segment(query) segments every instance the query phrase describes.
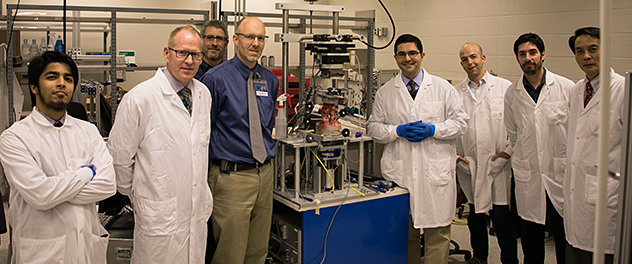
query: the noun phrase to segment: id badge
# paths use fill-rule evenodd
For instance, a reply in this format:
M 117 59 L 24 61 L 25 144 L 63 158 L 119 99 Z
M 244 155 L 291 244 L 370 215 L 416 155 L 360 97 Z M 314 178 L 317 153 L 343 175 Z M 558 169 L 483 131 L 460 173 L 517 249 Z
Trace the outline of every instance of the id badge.
M 261 96 L 268 97 L 268 92 L 267 81 L 265 80 L 256 79 L 258 80 L 254 80 L 253 83 L 255 87 L 257 96 Z

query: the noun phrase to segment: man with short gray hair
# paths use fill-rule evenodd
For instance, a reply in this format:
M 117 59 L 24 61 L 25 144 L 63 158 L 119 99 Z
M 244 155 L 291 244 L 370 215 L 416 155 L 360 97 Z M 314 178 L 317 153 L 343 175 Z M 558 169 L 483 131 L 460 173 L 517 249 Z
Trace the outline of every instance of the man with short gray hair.
M 228 42 L 228 33 L 226 24 L 219 20 L 209 20 L 204 24 L 201 32 L 203 41 L 202 51 L 204 52 L 204 57 L 194 78 L 200 81 L 205 72 L 218 65 L 224 61 L 224 55 L 226 51 Z
M 190 24 L 173 29 L 167 45 L 162 50 L 167 67 L 158 69 L 152 78 L 134 87 L 122 98 L 108 142 L 109 149 L 113 157 L 118 189 L 123 194 L 129 196 L 134 206 L 135 227 L 132 263 L 200 263 L 204 256 L 206 246 L 207 222 L 212 212 L 213 200 L 206 181 L 209 143 L 211 98 L 208 89 L 201 83 L 193 78 L 202 60 L 202 41 L 198 30 Z

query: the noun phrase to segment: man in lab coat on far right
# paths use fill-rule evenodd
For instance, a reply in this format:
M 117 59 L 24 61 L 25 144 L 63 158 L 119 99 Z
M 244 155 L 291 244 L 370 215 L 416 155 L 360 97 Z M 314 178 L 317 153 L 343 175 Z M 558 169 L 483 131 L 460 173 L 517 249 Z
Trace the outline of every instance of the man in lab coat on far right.
M 595 204 L 597 193 L 597 178 L 599 115 L 600 103 L 603 93 L 600 87 L 600 29 L 593 27 L 586 27 L 576 30 L 574 35 L 569 38 L 569 45 L 581 70 L 585 72 L 586 77 L 575 84 L 571 91 L 567 149 L 568 153 L 567 168 L 564 180 L 564 222 L 568 244 L 566 251 L 566 256 L 568 263 L 580 264 L 592 263 L 593 255 L 595 216 Z M 615 172 L 620 172 L 624 108 L 624 78 L 610 69 L 611 81 L 611 98 L 610 141 L 608 170 Z M 607 227 L 605 252 L 606 256 L 606 263 L 612 263 L 615 245 L 618 199 L 619 175 L 609 175 L 607 191 Z

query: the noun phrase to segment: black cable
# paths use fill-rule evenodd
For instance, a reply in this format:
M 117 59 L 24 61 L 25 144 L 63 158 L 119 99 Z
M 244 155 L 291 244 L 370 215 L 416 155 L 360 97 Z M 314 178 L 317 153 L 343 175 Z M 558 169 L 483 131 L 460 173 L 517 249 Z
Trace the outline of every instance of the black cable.
M 9 36 L 7 42 L 7 47 L 6 56 L 8 59 L 8 51 L 9 53 L 8 45 L 11 43 L 12 39 L 12 35 L 15 22 L 15 17 L 17 17 L 18 12 L 20 4 L 20 0 L 18 0 L 15 11 L 15 15 L 14 17 L 12 25 L 11 23 L 11 28 L 9 32 Z M 7 72 L 7 83 L 9 79 L 8 77 L 9 75 Z M 12 14 L 7 14 L 10 15 Z M 12 62 L 12 57 L 11 60 Z
M 62 50 L 61 52 L 65 54 L 67 54 L 66 49 L 67 45 L 66 40 L 66 33 L 67 29 L 66 27 L 67 25 L 66 21 L 67 17 L 66 10 L 67 7 L 66 0 L 64 0 L 63 3 L 63 16 L 62 20 L 63 24 L 63 35 Z
M 382 2 L 383 1 L 379 0 L 378 1 L 383 8 L 387 14 L 391 22 L 393 28 L 393 32 L 391 40 L 384 46 L 380 47 L 376 47 L 371 45 L 365 41 L 360 41 L 369 47 L 374 49 L 378 49 L 379 50 L 387 48 L 392 43 L 395 38 L 396 32 L 395 24 L 393 20 L 391 15 L 388 10 Z M 369 32 L 369 34 L 373 34 L 373 32 Z

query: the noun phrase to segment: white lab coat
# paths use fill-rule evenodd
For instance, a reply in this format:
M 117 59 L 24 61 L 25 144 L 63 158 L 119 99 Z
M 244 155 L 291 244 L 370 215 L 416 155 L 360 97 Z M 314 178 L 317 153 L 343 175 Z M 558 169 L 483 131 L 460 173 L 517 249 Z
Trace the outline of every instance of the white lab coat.
M 466 131 L 468 116 L 462 109 L 460 97 L 454 87 L 441 78 L 425 73 L 415 100 L 410 95 L 400 73 L 377 91 L 372 113 L 368 122 L 368 133 L 376 142 L 386 144 L 381 161 L 382 176 L 409 190 L 410 194 L 410 208 L 415 228 L 430 228 L 448 226 L 451 222 L 456 208 L 456 181 L 455 177 L 456 139 Z M 397 136 L 396 129 L 397 125 L 420 120 L 428 124 L 435 125 L 435 135 L 418 143 L 412 143 L 401 137 Z
M 537 105 L 524 88 L 523 81 L 524 76 L 519 79 L 508 88 L 505 96 L 504 121 L 510 142 L 509 152 L 515 180 L 516 207 L 522 219 L 541 224 L 545 224 L 546 212 L 546 193 L 548 193 L 552 203 L 559 214 L 563 216 L 563 192 L 562 187 L 566 163 L 566 130 L 568 111 L 568 95 L 574 83 L 568 79 L 546 70 L 546 83 L 542 86 Z
M 573 87 L 570 99 L 570 109 L 568 133 L 568 167 L 565 175 L 564 188 L 565 199 L 564 208 L 564 221 L 567 240 L 573 247 L 592 252 L 594 243 L 595 207 L 597 192 L 597 176 L 598 148 L 599 110 L 603 87 L 599 88 L 585 109 L 583 104 L 585 87 L 587 79 L 583 78 Z M 625 78 L 611 70 L 611 110 L 609 161 L 608 170 L 615 172 L 620 172 L 623 125 Z M 614 253 L 618 204 L 618 197 L 619 177 L 608 176 L 607 201 L 607 230 L 605 251 L 608 255 Z
M 4 131 L 0 137 L 0 155 L 11 190 L 8 219 L 12 229 L 12 247 L 13 253 L 11 263 L 27 264 L 32 263 L 106 263 L 106 252 L 108 241 L 108 233 L 99 222 L 95 203 L 116 193 L 115 178 L 111 157 L 103 140 L 95 126 L 67 115 L 63 127 L 56 128 L 41 113 L 33 108 L 31 114 Z M 91 164 L 95 165 L 97 169 L 94 178 L 90 169 L 80 167 Z
M 125 95 L 118 109 L 116 119 L 109 137 L 108 145 L 113 157 L 119 191 L 123 194 L 130 196 L 135 211 L 134 249 L 131 263 L 194 263 L 204 259 L 207 234 L 207 221 L 212 211 L 212 197 L 207 182 L 210 127 L 210 112 L 211 100 L 209 91 L 202 83 L 194 79 L 188 86 L 192 93 L 192 115 L 188 113 L 181 100 L 170 84 L 164 72 L 167 68 L 160 68 L 154 77 L 136 86 Z
M 469 78 L 465 77 L 465 80 L 455 86 L 462 100 L 464 110 L 470 117 L 468 124 L 468 129 L 465 134 L 457 139 L 457 154 L 462 157 L 466 157 L 470 162 L 468 171 L 462 167 L 468 165 L 463 162 L 459 162 L 456 173 L 461 187 L 469 202 L 475 205 L 476 213 L 483 213 L 492 209 L 492 204 L 503 205 L 509 205 L 511 166 L 507 166 L 508 159 L 499 158 L 492 162 L 491 157 L 503 151 L 507 151 L 508 144 L 507 133 L 503 121 L 504 95 L 511 82 L 487 73 L 483 77 L 485 84 L 479 87 L 481 94 L 479 100 L 475 99 L 469 86 Z

